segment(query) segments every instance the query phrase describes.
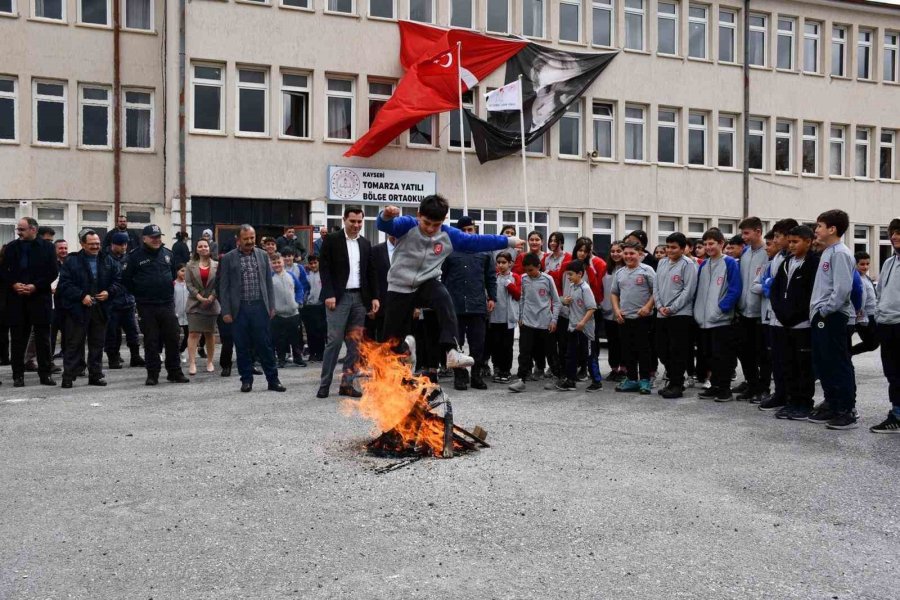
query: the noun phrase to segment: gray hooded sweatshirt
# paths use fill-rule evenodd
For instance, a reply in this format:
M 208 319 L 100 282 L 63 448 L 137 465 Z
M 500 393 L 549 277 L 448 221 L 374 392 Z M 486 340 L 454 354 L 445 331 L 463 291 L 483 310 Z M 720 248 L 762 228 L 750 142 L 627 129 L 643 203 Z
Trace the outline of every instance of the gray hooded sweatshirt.
M 526 275 L 522 275 L 522 290 L 519 305 L 519 317 L 522 325 L 536 329 L 548 329 L 551 323 L 556 324 L 561 304 L 554 280 L 547 273 L 541 273 L 536 279 Z
M 877 289 L 877 295 L 876 320 L 878 324 L 891 325 L 900 324 L 900 263 L 900 254 L 896 253 L 884 262 L 882 267 Z
M 750 246 L 746 246 L 743 252 L 739 263 L 741 276 L 742 292 L 738 307 L 739 314 L 744 317 L 756 319 L 760 317 L 760 310 L 761 296 L 752 292 L 752 285 L 765 269 L 768 262 L 768 258 L 764 244 L 754 250 Z
M 694 297 L 696 292 L 697 266 L 694 261 L 683 255 L 679 260 L 673 263 L 670 259 L 665 258 L 659 262 L 656 274 L 656 284 L 653 294 L 657 309 L 668 308 L 673 312 L 668 316 L 692 316 Z M 658 318 L 669 318 L 662 314 L 657 312 Z
M 851 294 L 853 286 L 853 274 L 856 268 L 854 256 L 846 245 L 840 241 L 826 248 L 822 253 L 814 281 L 810 305 L 810 320 L 814 318 L 817 313 L 824 317 L 828 316 L 834 313 L 841 313 L 847 316 L 851 323 L 855 318 L 856 312 L 851 300 Z

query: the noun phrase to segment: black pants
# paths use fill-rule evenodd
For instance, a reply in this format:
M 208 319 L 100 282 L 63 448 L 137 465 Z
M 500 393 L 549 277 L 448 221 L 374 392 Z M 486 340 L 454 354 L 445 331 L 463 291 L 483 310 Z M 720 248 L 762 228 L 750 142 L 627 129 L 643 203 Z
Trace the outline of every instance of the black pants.
M 619 323 L 614 320 L 604 319 L 605 336 L 607 341 L 608 351 L 608 363 L 612 370 L 616 370 L 623 366 L 622 354 L 621 327 Z
M 421 284 L 418 289 L 410 293 L 387 292 L 384 329 L 385 340 L 392 340 L 396 345 L 396 351 L 405 352 L 404 338 L 412 332 L 412 318 L 414 308 L 428 307 L 434 311 L 439 327 L 438 343 L 445 352 L 458 346 L 458 324 L 452 300 L 443 283 L 436 279 L 432 279 Z
M 517 374 L 520 379 L 524 379 L 531 373 L 533 368 L 541 369 L 535 358 L 535 351 L 547 345 L 549 334 L 548 330 L 544 329 L 537 329 L 522 325 L 520 329 L 519 345 L 518 370 Z
M 738 336 L 737 355 L 746 381 L 749 387 L 749 392 L 755 394 L 768 392 L 771 374 L 771 364 L 767 359 L 768 355 L 765 351 L 765 342 L 760 318 L 751 318 L 739 315 L 736 327 Z
M 653 366 L 653 357 L 651 345 L 651 335 L 652 317 L 639 317 L 632 319 L 626 319 L 621 326 L 623 362 L 627 372 L 628 379 L 634 381 L 639 379 L 644 380 L 650 378 Z
M 277 358 L 280 362 L 286 360 L 288 350 L 299 344 L 298 340 L 299 336 L 299 325 L 300 319 L 299 314 L 288 317 L 285 317 L 276 315 L 270 322 L 271 335 L 274 345 Z M 295 355 L 294 360 L 298 359 L 300 355 Z
M 375 341 L 380 342 L 384 342 L 384 315 L 381 309 L 376 314 L 374 318 L 366 317 L 365 331 L 368 338 Z
M 34 335 L 36 357 L 38 364 L 38 372 L 40 376 L 47 376 L 51 375 L 50 328 L 51 310 L 48 299 L 44 298 L 18 300 L 17 305 L 8 306 L 7 311 L 8 318 L 11 325 L 11 361 L 13 377 L 24 377 L 25 369 L 25 351 L 33 330 Z
M 881 353 L 884 374 L 888 381 L 888 392 L 891 403 L 895 410 L 900 409 L 900 324 L 878 324 L 877 329 L 880 341 Z
M 695 375 L 697 380 L 702 381 L 707 381 L 710 373 L 710 366 L 702 349 L 702 331 L 695 320 L 692 330 L 691 342 L 693 346 L 692 350 L 695 358 Z
M 812 320 L 813 365 L 822 387 L 825 402 L 835 411 L 844 412 L 852 410 L 856 403 L 856 392 L 855 373 L 850 356 L 847 335 L 848 316 L 840 313 L 833 313 L 823 318 L 817 314 Z
M 488 331 L 488 339 L 490 340 L 491 358 L 495 372 L 498 374 L 510 375 L 512 366 L 514 337 L 515 328 L 510 328 L 507 323 L 490 323 Z
M 480 373 L 485 363 L 485 356 L 484 352 L 486 333 L 486 326 L 485 315 L 481 314 L 464 314 L 462 315 L 457 315 L 458 331 L 457 339 L 460 345 L 468 344 L 468 353 L 474 359 L 473 373 Z M 463 372 L 456 375 L 462 375 L 467 370 L 463 369 L 456 369 Z
M 704 358 L 705 364 L 709 366 L 710 372 L 710 381 L 712 388 L 723 391 L 730 390 L 731 374 L 735 366 L 735 332 L 732 324 L 700 330 L 701 352 Z
M 165 349 L 165 367 L 168 373 L 176 373 L 181 371 L 179 348 L 180 329 L 173 302 L 168 304 L 138 304 L 137 309 L 140 322 L 140 327 L 144 337 L 146 369 L 149 374 L 158 375 L 161 369 L 160 352 Z
M 301 310 L 301 318 L 306 331 L 307 339 L 310 355 L 319 359 L 323 356 L 326 338 L 327 326 L 325 308 L 325 304 L 312 304 L 310 305 L 304 305 Z
M 812 368 L 812 349 L 811 332 L 810 328 L 792 329 L 777 327 L 774 332 L 779 338 L 779 344 L 783 348 L 782 361 L 784 372 L 788 405 L 793 407 L 811 409 L 814 403 L 813 399 L 815 391 L 815 379 Z
M 438 342 L 439 326 L 434 311 L 424 309 L 422 318 L 413 321 L 413 330 L 412 334 L 416 343 L 416 369 L 435 372 L 439 370 L 445 357 L 442 353 Z
M 60 336 L 60 351 L 64 352 L 66 341 L 65 331 L 66 327 L 65 323 L 66 323 L 65 311 L 60 307 L 54 307 L 50 333 L 51 358 L 55 353 L 57 336 Z
M 773 396 L 778 399 L 787 401 L 788 397 L 785 369 L 786 337 L 782 332 L 783 328 L 779 326 L 766 326 L 767 332 L 767 340 L 769 353 L 771 357 L 772 371 L 772 380 L 774 389 Z
M 110 309 L 107 327 L 105 345 L 105 350 L 108 356 L 113 357 L 120 357 L 122 331 L 124 331 L 126 342 L 129 348 L 133 350 L 139 347 L 139 334 L 137 322 L 135 315 L 135 310 L 133 306 Z
M 658 356 L 665 368 L 670 384 L 675 387 L 684 386 L 688 355 L 687 349 L 690 344 L 691 327 L 694 322 L 693 316 L 674 316 L 655 319 L 655 344 Z
M 568 329 L 570 320 L 567 317 L 559 316 L 556 329 L 551 335 L 549 344 L 548 361 L 555 377 L 562 377 L 567 363 L 566 357 L 568 349 L 569 335 Z
M 100 306 L 91 307 L 86 321 L 80 315 L 76 318 L 67 313 L 65 324 L 65 341 L 63 361 L 63 376 L 73 380 L 85 364 L 85 342 L 87 342 L 87 367 L 90 380 L 102 378 L 102 359 L 106 334 L 107 319 Z
M 851 357 L 859 354 L 876 350 L 880 344 L 877 324 L 874 317 L 870 316 L 867 324 L 857 324 L 854 329 L 862 341 L 857 344 L 852 344 L 852 336 L 850 341 L 851 349 Z
M 221 315 L 217 318 L 217 326 L 221 343 L 221 347 L 219 357 L 219 364 L 220 368 L 231 368 L 233 364 L 233 360 L 234 344 L 232 332 L 232 324 L 225 323 Z
M 0 363 L 9 363 L 10 359 L 10 330 L 9 321 L 7 315 L 7 308 L 3 299 L 0 299 L 0 315 Z M 5 291 L 0 293 L 5 294 Z
M 189 325 L 180 325 L 180 335 L 179 354 L 185 351 L 187 347 L 187 342 L 189 334 Z

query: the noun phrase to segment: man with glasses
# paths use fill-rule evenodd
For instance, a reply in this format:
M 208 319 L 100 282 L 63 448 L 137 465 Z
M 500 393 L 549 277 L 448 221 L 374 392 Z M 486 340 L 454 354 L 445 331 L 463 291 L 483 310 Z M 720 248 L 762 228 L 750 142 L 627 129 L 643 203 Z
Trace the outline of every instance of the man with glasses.
M 7 298 L 7 314 L 12 330 L 12 345 L 11 358 L 14 387 L 24 387 L 25 351 L 30 334 L 34 331 L 39 378 L 42 385 L 57 385 L 51 376 L 50 327 L 52 314 L 51 285 L 58 275 L 58 266 L 53 243 L 37 237 L 38 222 L 30 216 L 19 220 L 16 227 L 18 239 L 8 244 L 5 248 L 2 270 L 2 278 Z

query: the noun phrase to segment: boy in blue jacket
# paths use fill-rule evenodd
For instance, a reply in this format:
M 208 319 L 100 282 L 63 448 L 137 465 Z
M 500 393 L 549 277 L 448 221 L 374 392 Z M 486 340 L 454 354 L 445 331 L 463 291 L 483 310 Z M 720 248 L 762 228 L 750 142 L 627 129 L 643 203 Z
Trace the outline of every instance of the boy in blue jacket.
M 377 229 L 397 239 L 388 276 L 388 288 L 385 305 L 384 337 L 395 342 L 396 352 L 406 352 L 404 339 L 411 331 L 413 309 L 418 308 L 432 308 L 435 312 L 440 330 L 438 341 L 441 348 L 447 355 L 446 368 L 465 368 L 473 366 L 474 360 L 460 351 L 457 343 L 458 326 L 453 302 L 441 279 L 443 261 L 455 250 L 470 252 L 487 252 L 509 248 L 524 249 L 524 242 L 518 238 L 501 235 L 486 235 L 468 234 L 443 223 L 449 210 L 449 202 L 440 195 L 430 195 L 421 201 L 416 217 L 402 216 L 399 207 L 387 206 L 377 217 Z
M 710 382 L 712 387 L 701 392 L 698 397 L 712 399 L 718 402 L 727 402 L 733 399 L 730 387 L 731 374 L 736 365 L 736 336 L 734 327 L 735 309 L 742 293 L 741 275 L 738 261 L 723 254 L 725 239 L 720 229 L 713 228 L 704 233 L 702 240 L 706 254 L 706 259 L 699 268 L 697 289 L 694 304 L 694 318 L 700 329 L 700 350 L 711 370 Z

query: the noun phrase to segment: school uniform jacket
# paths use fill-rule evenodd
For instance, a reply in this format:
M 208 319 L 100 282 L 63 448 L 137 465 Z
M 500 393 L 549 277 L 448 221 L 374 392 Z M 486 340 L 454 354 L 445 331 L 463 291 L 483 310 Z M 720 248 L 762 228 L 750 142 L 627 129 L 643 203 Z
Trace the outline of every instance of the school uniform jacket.
M 900 263 L 900 254 L 895 253 L 883 263 L 877 289 L 876 321 L 880 325 L 891 325 L 900 324 Z
M 656 277 L 656 283 L 653 294 L 657 310 L 661 308 L 667 308 L 671 310 L 669 317 L 676 316 L 692 316 L 697 277 L 697 265 L 685 255 L 674 263 L 667 258 L 659 262 Z M 661 313 L 657 312 L 657 318 L 669 318 Z
M 771 287 L 769 297 L 772 309 L 781 325 L 786 328 L 792 328 L 809 321 L 809 306 L 814 282 L 820 259 L 818 254 L 810 252 L 805 258 L 803 263 L 789 276 L 789 268 L 792 258 L 782 261 Z
M 694 318 L 701 329 L 708 329 L 730 325 L 734 319 L 734 313 L 742 291 L 739 266 L 737 261 L 729 256 L 723 256 L 715 260 L 707 259 L 700 265 L 694 305 Z

